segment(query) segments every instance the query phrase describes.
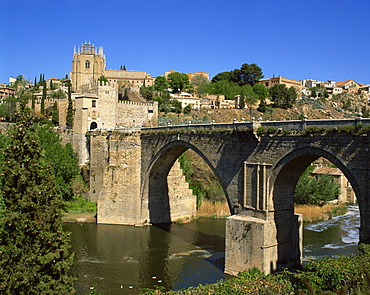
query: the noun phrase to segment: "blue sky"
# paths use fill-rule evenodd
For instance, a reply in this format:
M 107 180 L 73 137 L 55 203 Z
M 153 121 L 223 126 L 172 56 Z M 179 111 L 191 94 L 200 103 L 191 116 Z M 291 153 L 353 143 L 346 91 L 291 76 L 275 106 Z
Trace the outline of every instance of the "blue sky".
M 148 1 L 114 0 L 15 1 L 4 0 L 0 25 L 2 29 L 2 39 L 0 49 L 0 83 L 8 82 L 8 77 L 22 74 L 32 81 L 42 73 L 48 78 L 61 78 L 70 72 L 74 45 L 79 46 L 87 40 L 99 47 L 103 45 L 107 60 L 107 69 L 119 69 L 121 65 L 126 65 L 127 69 L 145 71 L 153 76 L 163 75 L 165 70 L 173 69 L 182 72 L 206 71 L 212 77 L 218 73 L 239 68 L 244 63 L 255 63 L 262 68 L 265 78 L 280 75 L 284 77 L 298 80 L 306 78 L 341 81 L 351 79 L 361 83 L 370 84 L 370 0 L 291 0 L 269 0 L 187 1 L 165 0 Z

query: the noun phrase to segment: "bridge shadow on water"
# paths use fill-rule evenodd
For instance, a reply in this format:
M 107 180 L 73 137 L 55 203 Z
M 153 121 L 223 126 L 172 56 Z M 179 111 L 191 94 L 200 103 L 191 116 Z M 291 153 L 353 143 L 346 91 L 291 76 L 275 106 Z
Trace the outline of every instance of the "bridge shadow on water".
M 224 271 L 225 265 L 225 238 L 217 235 L 209 235 L 200 231 L 190 228 L 185 225 L 180 225 L 168 223 L 163 223 L 152 225 L 171 234 L 181 239 L 185 242 L 202 249 L 208 251 L 211 255 L 204 260 L 216 267 L 222 271 Z

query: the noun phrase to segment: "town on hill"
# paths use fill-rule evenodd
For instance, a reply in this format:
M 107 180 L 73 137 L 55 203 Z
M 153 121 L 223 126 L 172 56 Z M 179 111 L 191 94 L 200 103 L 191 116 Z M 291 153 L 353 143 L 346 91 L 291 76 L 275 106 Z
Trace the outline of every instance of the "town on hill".
M 103 47 L 96 48 L 91 42 L 86 42 L 74 50 L 70 74 L 60 79 L 54 78 L 45 79 L 43 73 L 31 83 L 21 75 L 10 79 L 8 84 L 0 84 L 0 121 L 12 122 L 15 108 L 17 92 L 25 92 L 29 97 L 29 106 L 35 114 L 53 122 L 55 126 L 61 130 L 69 130 L 69 134 L 74 134 L 74 148 L 80 156 L 80 165 L 87 161 L 87 156 L 76 138 L 82 138 L 89 130 L 107 130 L 177 124 L 263 120 L 298 120 L 306 118 L 313 119 L 370 117 L 369 99 L 370 95 L 370 86 L 351 80 L 338 82 L 330 80 L 325 82 L 312 79 L 296 80 L 280 77 L 264 78 L 261 68 L 255 64 L 243 64 L 240 69 L 219 73 L 210 80 L 208 73 L 201 71 L 190 73 L 181 73 L 173 70 L 165 71 L 163 76 L 153 77 L 144 71 L 128 71 L 125 65 L 121 65 L 119 70 L 106 70 L 106 58 Z M 71 138 L 64 139 L 71 142 Z

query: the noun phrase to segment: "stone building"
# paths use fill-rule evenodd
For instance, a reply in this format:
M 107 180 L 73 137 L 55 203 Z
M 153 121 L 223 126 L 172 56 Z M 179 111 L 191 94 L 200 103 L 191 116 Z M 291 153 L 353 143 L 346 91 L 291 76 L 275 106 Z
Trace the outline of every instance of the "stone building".
M 149 74 L 143 71 L 112 70 L 106 70 L 106 58 L 102 47 L 100 47 L 96 50 L 95 46 L 86 41 L 83 45 L 76 50 L 76 47 L 74 50 L 72 65 L 72 69 L 70 73 L 70 77 L 72 84 L 72 90 L 76 92 L 80 92 L 82 85 L 90 85 L 96 83 L 101 76 L 103 76 L 111 83 L 116 83 L 125 87 L 134 86 L 149 86 L 154 84 L 154 78 Z
M 284 78 L 280 76 L 276 77 L 275 77 L 267 79 L 262 79 L 257 82 L 266 86 L 266 88 L 270 88 L 276 84 L 285 84 L 287 88 L 289 88 L 293 86 L 296 90 L 299 98 L 300 97 L 302 96 L 302 85 L 301 81 L 290 79 Z
M 14 95 L 16 90 L 12 88 L 8 87 L 4 86 L 6 87 L 0 87 L 0 102 L 7 97 L 12 96 Z
M 72 86 L 72 100 L 74 112 L 74 120 L 73 129 L 67 131 L 68 135 L 68 140 L 72 142 L 74 149 L 79 155 L 79 164 L 85 164 L 89 159 L 86 141 L 86 133 L 91 130 L 98 130 L 107 131 L 126 128 L 130 129 L 145 126 L 158 126 L 158 102 L 147 102 L 143 99 L 134 101 L 130 100 L 121 100 L 119 96 L 119 90 L 123 87 L 131 87 L 130 90 L 150 85 L 154 84 L 154 78 L 142 71 L 110 70 L 106 70 L 106 59 L 101 46 L 96 50 L 95 46 L 89 43 L 84 43 L 78 50 L 74 49 L 70 78 Z M 58 99 L 59 121 L 59 128 L 64 131 L 66 127 L 66 116 L 68 104 L 67 99 Z M 100 78 L 104 76 L 103 82 Z

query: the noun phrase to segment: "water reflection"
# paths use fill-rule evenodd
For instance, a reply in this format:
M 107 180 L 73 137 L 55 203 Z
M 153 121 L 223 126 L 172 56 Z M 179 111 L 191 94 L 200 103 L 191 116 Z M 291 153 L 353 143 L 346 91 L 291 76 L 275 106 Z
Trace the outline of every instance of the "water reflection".
M 98 291 L 104 294 L 136 294 L 139 288 L 153 288 L 157 285 L 176 290 L 200 284 L 213 283 L 225 277 L 222 268 L 216 263 L 224 260 L 224 242 L 225 220 L 218 220 L 214 222 L 204 222 L 198 220 L 190 224 L 178 225 L 174 224 L 166 227 L 135 227 L 131 226 L 84 224 L 65 224 L 65 230 L 72 232 L 72 242 L 77 258 L 75 269 L 75 274 L 78 278 L 76 285 L 77 294 L 85 294 L 90 292 L 90 287 L 96 284 Z
M 200 284 L 212 283 L 226 277 L 223 272 L 224 265 L 225 237 L 225 219 L 212 219 L 202 218 L 187 224 L 139 227 L 129 226 L 94 224 L 65 224 L 65 230 L 72 232 L 72 242 L 77 260 L 74 272 L 78 279 L 76 286 L 77 294 L 86 294 L 90 292 L 90 287 L 96 284 L 98 292 L 111 295 L 120 294 L 137 294 L 139 288 L 152 288 L 159 286 L 176 290 Z M 357 206 L 352 206 L 346 215 L 336 217 L 331 220 L 305 225 L 303 255 L 305 259 L 327 255 L 352 254 L 356 253 L 359 236 L 359 211 Z

